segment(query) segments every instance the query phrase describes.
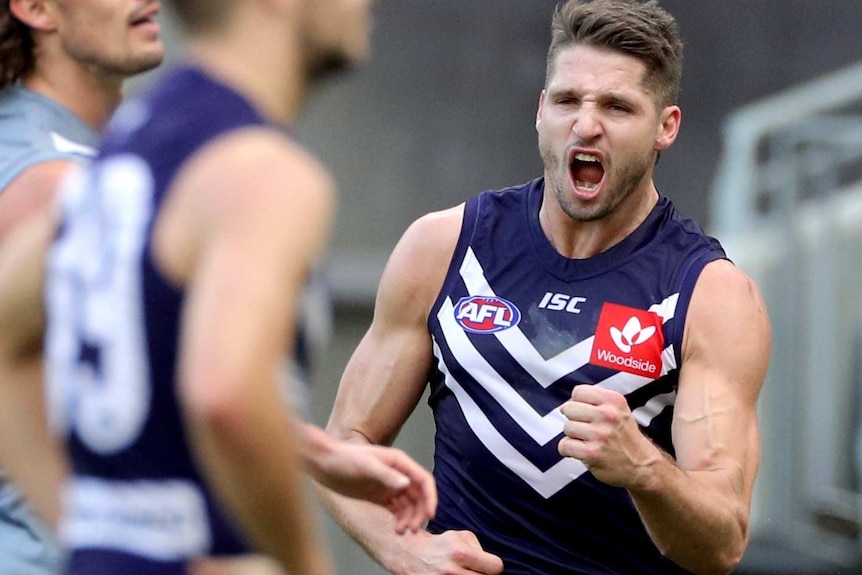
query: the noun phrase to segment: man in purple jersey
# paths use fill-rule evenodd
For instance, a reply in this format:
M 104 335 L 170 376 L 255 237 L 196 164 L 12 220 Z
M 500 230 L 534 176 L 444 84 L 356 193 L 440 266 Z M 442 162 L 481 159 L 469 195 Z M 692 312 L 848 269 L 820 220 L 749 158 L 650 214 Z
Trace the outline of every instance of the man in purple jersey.
M 568 0 L 554 12 L 546 78 L 535 121 L 545 175 L 525 185 L 484 194 L 457 207 L 424 216 L 411 225 L 395 248 L 380 282 L 373 322 L 345 370 L 328 429 L 355 443 L 390 444 L 428 386 L 436 424 L 434 473 L 440 496 L 439 512 L 426 531 L 395 540 L 388 536 L 388 521 L 377 511 L 331 494 L 327 503 L 338 521 L 382 565 L 395 574 L 646 575 L 729 573 L 740 560 L 748 543 L 750 502 L 760 454 L 756 403 L 768 364 L 771 328 L 757 286 L 727 259 L 718 242 L 680 214 L 656 188 L 652 177 L 658 157 L 675 142 L 682 118 L 677 101 L 682 64 L 682 46 L 673 17 L 652 0 Z
M 396 521 L 392 534 L 416 529 L 435 512 L 436 494 L 432 476 L 402 452 L 386 447 L 349 445 L 297 420 L 284 404 L 279 381 L 287 352 L 294 347 L 298 297 L 309 272 L 323 251 L 335 204 L 333 180 L 321 163 L 285 134 L 284 126 L 298 116 L 310 85 L 322 75 L 364 60 L 369 50 L 371 0 L 177 0 L 172 4 L 190 31 L 185 62 L 115 114 L 94 163 L 64 182 L 57 213 L 40 214 L 8 236 L 0 261 L 0 458 L 43 515 L 60 523 L 61 540 L 70 548 L 68 574 L 228 572 L 258 569 L 255 552 L 267 554 L 291 574 L 328 575 L 332 569 L 304 491 L 301 470 L 342 494 L 376 503 Z M 69 470 L 44 432 L 45 411 L 68 453 Z M 43 362 L 47 384 L 42 394 Z M 57 494 L 62 481 L 62 509 Z

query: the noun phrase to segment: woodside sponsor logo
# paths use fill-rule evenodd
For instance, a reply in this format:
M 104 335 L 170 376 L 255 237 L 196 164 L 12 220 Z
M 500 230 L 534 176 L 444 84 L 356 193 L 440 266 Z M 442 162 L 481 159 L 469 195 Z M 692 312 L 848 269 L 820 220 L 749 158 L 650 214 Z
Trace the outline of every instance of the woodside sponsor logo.
M 661 317 L 654 313 L 647 311 L 611 303 L 604 303 L 596 331 L 594 344 L 591 354 L 590 363 L 646 377 L 655 378 L 660 375 L 661 355 L 664 344 Z

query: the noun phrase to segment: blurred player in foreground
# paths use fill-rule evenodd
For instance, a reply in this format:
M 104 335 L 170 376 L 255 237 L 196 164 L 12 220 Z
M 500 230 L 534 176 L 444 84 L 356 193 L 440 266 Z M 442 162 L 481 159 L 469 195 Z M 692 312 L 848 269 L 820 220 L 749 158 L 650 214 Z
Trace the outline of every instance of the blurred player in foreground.
M 334 185 L 323 166 L 284 134 L 282 126 L 297 117 L 311 83 L 321 76 L 365 59 L 369 48 L 370 0 L 178 0 L 172 4 L 190 31 L 186 62 L 170 72 L 146 95 L 123 104 L 108 127 L 102 150 L 92 166 L 68 179 L 61 193 L 59 216 L 40 218 L 11 236 L 0 260 L 0 457 L 43 515 L 59 524 L 61 539 L 71 552 L 67 574 L 186 574 L 191 561 L 208 555 L 210 570 L 259 549 L 293 574 L 316 575 L 332 572 L 303 488 L 300 460 L 319 482 L 341 493 L 378 503 L 393 512 L 397 531 L 416 530 L 433 514 L 437 497 L 430 474 L 399 451 L 373 446 L 358 447 L 336 442 L 315 427 L 299 423 L 283 406 L 277 385 L 285 351 L 292 348 L 298 295 L 310 269 L 323 250 L 334 207 Z M 54 493 L 65 472 L 63 459 L 47 449 L 50 438 L 38 428 L 46 406 L 51 426 L 64 441 L 72 474 L 63 483 L 61 509 Z M 46 401 L 38 393 L 44 353 Z

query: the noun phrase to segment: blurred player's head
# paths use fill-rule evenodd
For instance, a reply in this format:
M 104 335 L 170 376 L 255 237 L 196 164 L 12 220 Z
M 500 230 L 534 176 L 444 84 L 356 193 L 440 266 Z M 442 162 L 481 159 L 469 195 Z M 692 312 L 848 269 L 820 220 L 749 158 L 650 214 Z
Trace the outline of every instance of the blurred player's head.
M 632 56 L 643 62 L 647 68 L 643 84 L 656 98 L 656 103 L 661 107 L 676 104 L 682 71 L 683 49 L 675 19 L 654 0 L 645 1 L 635 0 L 570 0 L 557 7 L 552 23 L 552 38 L 547 57 L 546 83 L 553 74 L 557 55 L 561 50 L 578 45 L 586 45 L 597 48 L 610 50 Z
M 372 25 L 371 8 L 374 0 L 246 0 L 246 4 L 257 2 L 269 3 L 268 9 L 292 19 L 304 68 L 305 79 L 312 80 L 352 67 L 366 60 L 370 51 L 370 33 Z M 239 7 L 244 3 L 228 0 L 173 0 L 172 4 L 183 23 L 193 35 L 205 35 L 212 32 L 217 33 L 239 15 Z
M 156 0 L 2 0 L 0 7 L 0 89 L 50 66 L 65 66 L 78 67 L 95 76 L 111 80 L 120 80 L 158 66 L 163 59 L 164 51 L 156 18 L 160 7 Z

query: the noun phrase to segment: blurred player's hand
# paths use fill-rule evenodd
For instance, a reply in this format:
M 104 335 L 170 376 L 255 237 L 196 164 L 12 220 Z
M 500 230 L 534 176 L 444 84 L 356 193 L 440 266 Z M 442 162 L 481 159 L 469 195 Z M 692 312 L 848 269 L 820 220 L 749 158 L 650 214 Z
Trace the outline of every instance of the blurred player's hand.
M 407 531 L 417 532 L 436 513 L 437 499 L 436 486 L 432 475 L 424 468 L 399 449 L 373 445 L 360 445 L 337 441 L 332 450 L 316 460 L 312 474 L 317 481 L 328 488 L 348 497 L 369 501 L 384 506 L 396 516 L 396 532 L 401 534 Z
M 277 562 L 267 556 L 259 555 L 246 555 L 235 558 L 200 558 L 190 563 L 187 568 L 189 575 L 287 575 Z

